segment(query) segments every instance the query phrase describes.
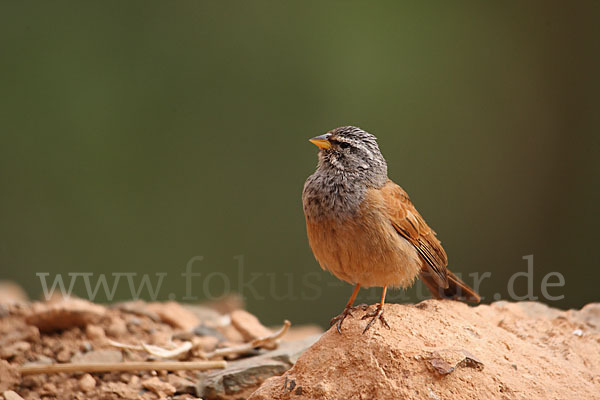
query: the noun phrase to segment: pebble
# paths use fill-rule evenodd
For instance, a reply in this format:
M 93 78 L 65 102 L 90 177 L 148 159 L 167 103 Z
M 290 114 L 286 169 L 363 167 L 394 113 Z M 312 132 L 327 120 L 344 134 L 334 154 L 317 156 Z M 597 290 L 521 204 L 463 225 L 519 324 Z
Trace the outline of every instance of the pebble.
M 169 383 L 161 381 L 158 377 L 152 377 L 154 378 L 147 379 L 142 382 L 142 386 L 146 389 L 150 390 L 155 393 L 160 397 L 175 395 L 176 389 L 174 386 Z
M 4 399 L 7 400 L 24 400 L 22 397 L 15 392 L 11 390 L 10 390 L 3 392 Z
M 244 310 L 236 310 L 230 314 L 231 318 L 231 323 L 240 333 L 246 341 L 250 341 L 259 338 L 271 335 L 273 332 L 261 324 L 257 317 Z
M 86 334 L 89 339 L 95 341 L 103 341 L 106 337 L 105 331 L 102 327 L 97 325 L 89 324 L 86 328 Z
M 124 336 L 124 335 L 128 334 L 128 331 L 127 326 L 124 320 L 120 319 L 114 319 L 111 323 L 106 332 L 109 336 L 116 337 Z
M 56 356 L 56 360 L 61 363 L 65 363 L 69 361 L 71 358 L 71 352 L 67 349 L 62 349 Z
M 96 385 L 96 380 L 89 374 L 84 374 L 79 380 L 79 384 L 80 390 L 87 393 L 88 392 L 94 389 Z
M 147 305 L 147 309 L 159 316 L 162 321 L 174 327 L 188 331 L 193 330 L 200 322 L 199 318 L 192 312 L 186 309 L 178 303 L 170 301 L 172 302 L 160 303 L 151 303 Z
M 31 348 L 31 343 L 20 341 L 8 346 L 0 348 L 0 358 L 6 359 L 10 359 L 14 357 L 19 354 L 29 351 Z
M 51 303 L 35 303 L 32 308 L 32 313 L 26 317 L 26 322 L 31 325 L 37 326 L 41 331 L 46 332 L 69 329 L 78 326 L 82 327 L 95 322 L 99 321 L 106 311 L 104 307 L 97 305 L 85 300 L 72 298 L 66 298 L 59 301 Z

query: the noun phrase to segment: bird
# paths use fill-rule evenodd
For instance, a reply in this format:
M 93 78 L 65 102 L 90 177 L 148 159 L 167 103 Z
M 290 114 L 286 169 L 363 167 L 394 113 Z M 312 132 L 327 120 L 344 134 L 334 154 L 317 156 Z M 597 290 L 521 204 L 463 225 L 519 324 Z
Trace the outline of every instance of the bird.
M 302 193 L 302 201 L 309 244 L 319 265 L 341 280 L 354 285 L 354 290 L 342 313 L 331 320 L 340 335 L 343 321 L 355 311 L 354 302 L 360 288 L 383 287 L 381 300 L 373 311 L 365 313 L 362 319 L 369 320 L 362 333 L 366 333 L 378 319 L 385 328 L 390 328 L 384 316 L 385 299 L 388 288 L 409 288 L 419 276 L 436 299 L 451 299 L 476 303 L 480 302 L 480 296 L 447 268 L 448 257 L 436 235 L 416 209 L 406 192 L 398 185 L 388 178 L 387 163 L 380 150 L 375 136 L 356 126 L 342 126 L 308 140 L 319 148 L 317 170 L 307 178 Z

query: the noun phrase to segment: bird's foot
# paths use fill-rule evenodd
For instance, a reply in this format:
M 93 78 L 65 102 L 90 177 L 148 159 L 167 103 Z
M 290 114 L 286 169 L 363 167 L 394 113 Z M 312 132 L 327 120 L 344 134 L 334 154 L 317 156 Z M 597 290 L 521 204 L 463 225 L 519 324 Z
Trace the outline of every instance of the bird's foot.
M 363 334 L 367 332 L 375 322 L 375 321 L 379 319 L 384 326 L 389 329 L 390 329 L 390 327 L 383 315 L 383 306 L 379 305 L 378 305 L 375 311 L 366 314 L 362 317 L 363 321 L 365 319 L 371 318 L 364 330 L 363 329 Z
M 330 322 L 330 326 L 336 325 L 337 332 L 341 334 L 341 330 L 342 324 L 346 317 L 351 316 L 353 316 L 352 312 L 357 310 L 358 309 L 366 310 L 368 306 L 364 304 L 363 304 L 352 307 L 345 307 L 344 311 L 339 315 L 333 318 Z

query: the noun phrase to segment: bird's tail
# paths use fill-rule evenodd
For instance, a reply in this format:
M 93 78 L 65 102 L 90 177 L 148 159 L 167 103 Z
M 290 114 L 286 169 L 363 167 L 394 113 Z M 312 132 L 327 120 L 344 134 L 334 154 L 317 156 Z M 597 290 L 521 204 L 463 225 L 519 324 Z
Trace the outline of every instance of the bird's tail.
M 475 291 L 462 281 L 455 275 L 447 269 L 448 287 L 444 288 L 439 285 L 428 271 L 424 269 L 420 272 L 420 277 L 431 292 L 434 298 L 439 299 L 450 299 L 476 303 L 480 303 L 480 296 Z

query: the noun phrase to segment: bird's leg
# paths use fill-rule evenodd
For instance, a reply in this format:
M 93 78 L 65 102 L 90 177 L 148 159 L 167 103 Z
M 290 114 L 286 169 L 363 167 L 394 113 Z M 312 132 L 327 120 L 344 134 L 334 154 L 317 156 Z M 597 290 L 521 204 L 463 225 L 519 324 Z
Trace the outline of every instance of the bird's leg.
M 362 319 L 366 319 L 371 318 L 371 319 L 363 331 L 363 334 L 372 326 L 378 318 L 384 326 L 390 329 L 390 327 L 383 315 L 384 303 L 387 290 L 387 286 L 384 286 L 381 301 L 377 307 L 374 312 L 368 313 L 363 316 Z
M 330 327 L 336 324 L 337 331 L 341 334 L 341 327 L 344 320 L 347 316 L 351 316 L 354 309 L 353 304 L 358 293 L 360 289 L 360 284 L 356 284 L 352 294 L 344 310 L 341 314 L 333 318 L 330 323 Z

